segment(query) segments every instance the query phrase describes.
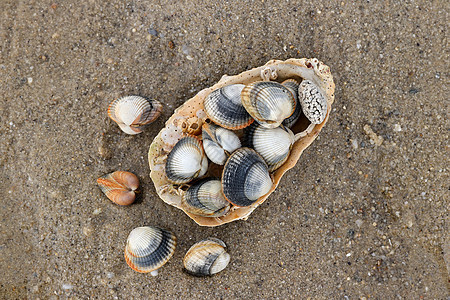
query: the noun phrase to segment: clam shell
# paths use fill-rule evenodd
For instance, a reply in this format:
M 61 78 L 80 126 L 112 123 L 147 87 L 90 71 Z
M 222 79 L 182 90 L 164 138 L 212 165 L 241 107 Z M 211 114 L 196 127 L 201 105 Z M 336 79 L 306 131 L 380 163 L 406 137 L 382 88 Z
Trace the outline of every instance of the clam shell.
M 294 79 L 289 79 L 284 81 L 283 80 L 282 85 L 283 85 L 290 90 L 293 95 L 296 102 L 296 103 L 295 109 L 292 115 L 285 119 L 282 123 L 285 127 L 291 128 L 297 121 L 300 117 L 302 113 L 301 105 L 300 104 L 298 98 L 298 91 L 299 83 Z
M 215 163 L 221 165 L 225 164 L 225 162 L 231 152 L 241 147 L 241 143 L 238 136 L 230 130 L 211 124 L 205 123 L 202 128 L 202 135 L 204 151 L 210 160 Z
M 246 128 L 244 134 L 247 146 L 254 149 L 259 154 L 260 154 L 268 166 L 269 172 L 272 172 L 285 162 L 288 158 L 290 149 L 294 142 L 294 133 L 288 128 L 282 126 L 275 128 L 266 128 L 259 124 L 255 123 Z
M 252 149 L 244 147 L 235 151 L 229 158 L 224 167 L 222 175 L 222 180 L 223 192 L 227 200 L 234 205 L 240 207 L 250 206 L 260 198 L 269 192 L 273 184 L 266 164 L 261 156 Z
M 319 124 L 323 122 L 327 114 L 327 101 L 319 89 L 311 80 L 305 80 L 301 82 L 298 90 L 299 94 L 299 100 L 301 104 L 303 112 L 308 119 L 314 124 Z
M 208 166 L 207 158 L 203 150 L 201 142 L 196 138 L 192 136 L 187 136 L 179 140 L 168 155 L 165 168 L 168 179 L 174 183 L 180 184 L 181 183 L 186 183 L 198 177 L 202 176 L 206 173 Z
M 122 205 L 128 205 L 133 203 L 135 199 L 135 192 L 139 186 L 139 180 L 136 175 L 132 173 L 124 171 L 116 171 L 109 174 L 104 175 L 97 179 L 97 183 L 103 193 L 112 201 L 117 204 Z
M 263 126 L 269 128 L 276 128 L 287 118 L 292 115 L 295 110 L 296 102 L 294 97 L 288 88 L 277 82 L 269 81 L 261 81 L 248 84 L 242 91 L 241 96 L 242 104 L 250 115 L 259 123 Z
M 132 135 L 141 133 L 144 126 L 156 120 L 161 113 L 162 109 L 162 104 L 156 100 L 148 100 L 139 96 L 126 96 L 113 101 L 108 108 L 108 114 L 111 119 L 115 121 L 124 132 Z
M 222 241 L 216 238 L 207 238 L 193 245 L 187 252 L 184 258 L 183 263 L 186 270 L 190 273 L 196 276 L 207 276 L 215 274 L 226 268 L 230 260 L 230 255 L 226 251 L 226 244 Z
M 158 269 L 166 263 L 172 256 L 175 250 L 176 242 L 176 238 L 174 234 L 167 230 L 153 226 L 146 226 L 142 227 L 138 227 L 132 230 L 127 238 L 127 242 L 124 253 L 125 259 L 128 265 L 137 272 L 146 273 L 154 271 Z
M 181 118 L 197 117 L 203 120 L 207 119 L 204 109 L 204 100 L 211 92 L 225 86 L 233 84 L 248 84 L 270 78 L 282 82 L 287 79 L 296 79 L 299 83 L 303 80 L 310 80 L 316 84 L 327 101 L 327 114 L 324 121 L 320 124 L 310 124 L 309 120 L 302 115 L 292 129 L 296 140 L 285 163 L 272 173 L 274 183 L 268 194 L 260 198 L 252 205 L 248 207 L 237 207 L 233 206 L 225 216 L 214 218 L 210 218 L 199 216 L 187 212 L 185 213 L 198 224 L 204 226 L 219 226 L 237 220 L 246 220 L 256 207 L 262 204 L 275 189 L 286 171 L 294 167 L 303 152 L 316 138 L 327 121 L 331 110 L 331 106 L 334 101 L 334 93 L 335 87 L 331 73 L 330 68 L 315 58 L 309 59 L 303 58 L 301 59 L 289 59 L 285 61 L 271 60 L 265 65 L 249 70 L 234 76 L 224 75 L 220 81 L 214 85 L 203 90 L 175 110 L 174 114 L 167 120 L 165 126 L 154 139 L 149 149 L 148 158 L 151 171 L 150 175 L 158 194 L 164 202 L 181 209 L 181 199 L 184 192 L 179 190 L 177 185 L 172 184 L 168 179 L 164 170 L 168 152 L 173 146 L 174 142 L 182 131 L 176 124 L 177 120 Z
M 189 187 L 189 188 L 183 196 L 182 199 L 181 204 L 184 210 L 193 214 L 206 217 L 219 217 L 225 215 L 230 210 L 230 204 L 224 197 L 222 193 L 222 185 L 220 180 L 213 178 L 206 178 Z
M 242 105 L 240 96 L 242 90 L 245 86 L 242 84 L 232 84 L 213 91 L 205 98 L 204 103 L 205 111 L 209 118 L 215 123 L 225 128 L 235 130 L 243 128 L 249 125 L 254 121 Z

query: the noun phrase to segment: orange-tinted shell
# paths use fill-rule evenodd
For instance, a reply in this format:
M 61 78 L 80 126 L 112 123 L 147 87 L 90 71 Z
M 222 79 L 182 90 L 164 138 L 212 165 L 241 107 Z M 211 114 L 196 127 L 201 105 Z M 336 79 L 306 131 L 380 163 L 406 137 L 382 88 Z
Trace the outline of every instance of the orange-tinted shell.
M 133 203 L 135 199 L 135 191 L 139 185 L 139 181 L 136 175 L 132 173 L 124 171 L 117 171 L 105 175 L 97 179 L 97 183 L 104 194 L 112 201 L 117 204 L 122 205 L 128 205 Z
M 288 158 L 285 163 L 272 173 L 274 183 L 269 193 L 260 198 L 249 207 L 239 207 L 233 206 L 227 214 L 221 217 L 210 218 L 198 216 L 184 212 L 198 224 L 204 226 L 217 226 L 240 219 L 247 219 L 254 209 L 264 202 L 267 198 L 276 188 L 285 172 L 294 167 L 303 151 L 313 142 L 327 121 L 331 110 L 331 106 L 334 100 L 334 94 L 335 86 L 330 72 L 330 68 L 315 58 L 309 59 L 303 58 L 301 59 L 289 59 L 285 61 L 271 60 L 266 65 L 249 70 L 235 76 L 224 75 L 218 83 L 211 87 L 203 90 L 175 110 L 174 114 L 170 117 L 165 126 L 155 138 L 150 146 L 148 157 L 151 171 L 150 175 L 158 194 L 164 202 L 181 209 L 181 198 L 186 189 L 170 183 L 165 174 L 164 166 L 167 155 L 175 144 L 186 132 L 176 125 L 178 120 L 193 117 L 198 117 L 199 125 L 207 119 L 203 105 L 205 97 L 215 90 L 224 86 L 232 84 L 248 84 L 256 81 L 267 80 L 275 80 L 280 83 L 287 79 L 296 79 L 299 83 L 304 79 L 313 81 L 327 100 L 327 113 L 324 121 L 320 124 L 312 124 L 305 118 L 300 118 L 291 128 L 295 135 L 295 140 Z M 214 165 L 212 163 L 208 174 L 216 177 L 219 171 L 213 169 Z

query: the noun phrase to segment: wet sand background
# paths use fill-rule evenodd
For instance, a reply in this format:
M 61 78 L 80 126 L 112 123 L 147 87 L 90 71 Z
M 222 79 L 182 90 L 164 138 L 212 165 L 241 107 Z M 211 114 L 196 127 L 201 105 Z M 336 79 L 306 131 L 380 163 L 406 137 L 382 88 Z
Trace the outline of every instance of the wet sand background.
M 230 299 L 234 298 L 393 299 L 444 299 L 448 296 L 450 252 L 448 232 L 448 121 L 448 1 L 357 1 L 238 1 L 107 1 L 5 1 L 0 1 L 0 84 L 2 95 L 0 103 L 0 217 L 0 285 L 0 299 L 62 299 L 192 298 Z M 239 221 L 216 228 L 200 228 L 181 211 L 164 203 L 158 198 L 148 175 L 147 151 L 151 142 L 175 108 L 204 88 L 213 85 L 224 74 L 233 75 L 275 59 L 291 58 L 316 57 L 331 67 L 336 83 L 336 100 L 328 123 L 316 141 L 304 153 L 297 165 L 285 175 L 278 189 L 245 221 Z M 179 241 L 175 255 L 156 277 L 132 271 L 124 262 L 123 251 L 128 232 L 147 223 L 172 229 Z M 127 136 L 107 117 L 106 108 L 112 100 L 130 93 L 157 99 L 164 103 L 164 112 L 159 119 L 138 136 Z M 226 270 L 212 278 L 194 278 L 182 272 L 182 258 L 192 243 L 209 236 L 218 237 L 227 243 L 232 259 Z M 139 176 L 143 192 L 137 203 L 129 207 L 118 207 L 104 197 L 96 185 L 98 176 L 118 169 L 131 171 Z

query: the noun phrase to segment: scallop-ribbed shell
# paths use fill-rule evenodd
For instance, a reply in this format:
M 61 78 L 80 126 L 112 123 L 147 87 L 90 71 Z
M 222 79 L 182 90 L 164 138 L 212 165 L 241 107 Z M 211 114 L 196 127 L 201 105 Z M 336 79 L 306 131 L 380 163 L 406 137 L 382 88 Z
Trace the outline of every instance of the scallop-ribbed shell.
M 220 180 L 213 178 L 207 178 L 198 182 L 190 187 L 183 196 L 181 202 L 182 208 L 186 211 L 200 216 L 209 217 L 219 217 L 224 215 L 230 210 L 230 204 L 224 197 L 222 191 L 222 185 Z
M 316 85 L 310 80 L 305 80 L 301 82 L 298 90 L 299 94 L 299 100 L 301 104 L 303 112 L 308 119 L 314 124 L 318 124 L 322 123 L 326 116 L 327 112 L 327 102 L 325 98 Z
M 296 102 L 294 97 L 288 88 L 279 83 L 270 81 L 261 81 L 259 82 L 255 82 L 248 85 L 242 90 L 241 96 L 242 104 L 250 115 L 258 122 L 265 127 L 270 128 L 277 128 L 283 121 L 285 119 L 292 115 L 295 110 Z
M 301 106 L 298 99 L 298 91 L 299 83 L 294 79 L 288 79 L 284 81 L 283 80 L 282 85 L 283 85 L 290 90 L 294 97 L 296 102 L 296 106 L 294 111 L 292 115 L 285 119 L 282 123 L 285 127 L 291 128 L 297 121 L 301 115 L 302 111 Z
M 134 135 L 135 134 L 141 133 L 144 126 L 156 120 L 162 111 L 162 104 L 156 100 L 148 100 L 139 96 L 126 96 L 113 101 L 108 108 L 108 114 L 111 119 L 114 120 L 125 133 Z
M 237 150 L 230 156 L 225 165 L 222 175 L 222 180 L 223 192 L 227 200 L 234 205 L 240 207 L 249 206 L 255 202 L 261 197 L 268 193 L 273 184 L 272 180 L 268 171 L 268 168 L 262 157 L 252 149 L 244 147 Z
M 215 274 L 223 270 L 228 264 L 230 260 L 230 255 L 226 251 L 226 244 L 222 241 L 216 238 L 207 238 L 193 245 L 186 254 L 183 261 L 185 269 L 190 273 L 197 276 L 206 276 Z
M 179 140 L 167 157 L 166 166 L 165 168 L 168 179 L 175 183 L 186 183 L 198 177 L 202 176 L 206 173 L 208 166 L 207 156 L 204 153 L 201 142 L 196 138 L 192 136 L 187 136 Z
M 267 128 L 255 123 L 245 129 L 245 136 L 246 146 L 253 148 L 258 154 L 260 154 L 267 164 L 269 172 L 271 172 L 275 170 L 286 161 L 289 155 L 289 152 L 294 142 L 294 134 L 289 128 L 282 126 L 275 128 Z
M 240 94 L 245 85 L 241 84 L 233 84 L 231 85 L 225 86 L 212 92 L 205 98 L 204 103 L 205 111 L 209 118 L 215 123 L 225 128 L 235 130 L 243 128 L 249 125 L 254 121 L 242 105 Z
M 174 234 L 167 230 L 153 226 L 146 226 L 144 227 L 139 227 L 132 230 L 129 235 L 127 241 L 124 254 L 127 264 L 134 270 L 138 272 L 145 273 L 155 271 L 165 264 L 172 256 L 175 250 L 176 242 L 176 238 Z
M 202 127 L 202 134 L 204 151 L 210 160 L 215 163 L 221 165 L 225 164 L 227 157 L 235 150 L 241 147 L 241 143 L 238 137 L 235 133 L 231 131 L 215 125 L 205 123 Z
M 135 198 L 135 191 L 139 186 L 139 180 L 136 175 L 132 173 L 124 171 L 116 171 L 109 174 L 104 175 L 97 179 L 97 183 L 102 191 L 109 199 L 117 204 L 122 205 L 128 205 L 134 202 Z

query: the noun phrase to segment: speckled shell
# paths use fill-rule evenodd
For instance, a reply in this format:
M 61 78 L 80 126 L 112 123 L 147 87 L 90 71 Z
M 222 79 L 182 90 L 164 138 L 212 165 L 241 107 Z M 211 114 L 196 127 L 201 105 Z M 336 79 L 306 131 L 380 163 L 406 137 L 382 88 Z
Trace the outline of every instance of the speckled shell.
M 205 123 L 202 127 L 202 132 L 203 144 L 204 150 L 209 159 L 216 164 L 223 165 L 230 154 L 235 150 L 241 147 L 241 143 L 238 136 L 230 130 L 211 124 Z
M 127 264 L 134 270 L 138 272 L 145 273 L 155 271 L 165 264 L 172 256 L 175 250 L 176 242 L 176 238 L 174 234 L 167 230 L 153 226 L 146 226 L 142 227 L 138 227 L 132 230 L 128 236 L 124 254 Z
M 291 128 L 297 121 L 300 117 L 302 113 L 301 105 L 300 104 L 298 98 L 298 91 L 299 83 L 294 79 L 288 79 L 284 81 L 283 80 L 282 85 L 283 85 L 290 90 L 293 95 L 296 102 L 295 110 L 294 111 L 292 115 L 285 119 L 282 123 L 285 127 Z
M 203 150 L 201 142 L 197 138 L 190 136 L 186 136 L 179 141 L 168 155 L 165 168 L 167 177 L 171 182 L 179 184 L 182 183 L 186 183 L 194 179 L 202 176 L 206 173 L 208 166 L 207 158 Z
M 274 183 L 270 191 L 251 205 L 247 207 L 240 207 L 232 206 L 229 212 L 222 217 L 210 218 L 195 215 L 185 211 L 186 214 L 198 224 L 204 226 L 217 226 L 237 220 L 246 220 L 253 211 L 266 200 L 269 195 L 275 190 L 285 172 L 294 167 L 303 152 L 316 138 L 327 121 L 334 98 L 335 87 L 331 73 L 330 68 L 315 58 L 309 59 L 303 58 L 301 59 L 289 59 L 285 61 L 271 60 L 265 65 L 249 70 L 234 76 L 224 75 L 220 81 L 214 85 L 203 90 L 175 110 L 174 114 L 167 120 L 165 126 L 154 139 L 149 149 L 148 158 L 151 171 L 150 175 L 158 194 L 164 202 L 181 209 L 181 199 L 186 189 L 180 189 L 179 186 L 169 181 L 165 173 L 165 164 L 167 156 L 177 141 L 188 132 L 180 126 L 180 120 L 197 116 L 199 127 L 208 118 L 205 112 L 204 103 L 205 98 L 213 91 L 231 84 L 249 84 L 253 82 L 264 80 L 275 80 L 279 82 L 289 79 L 294 79 L 300 82 L 304 80 L 310 80 L 315 83 L 324 96 L 327 102 L 327 114 L 324 121 L 320 124 L 312 124 L 303 114 L 291 128 L 295 135 L 295 142 L 285 163 L 271 174 Z M 214 171 L 215 164 L 211 164 L 208 172 L 213 176 L 220 176 L 220 172 Z
M 109 174 L 104 175 L 97 179 L 97 183 L 103 193 L 112 201 L 117 204 L 122 205 L 128 205 L 133 203 L 135 199 L 135 192 L 139 186 L 139 180 L 136 175 L 132 173 L 124 171 L 116 171 Z
M 275 128 L 266 128 L 256 123 L 254 123 L 245 129 L 245 146 L 252 148 L 259 154 L 260 154 L 268 166 L 269 172 L 273 172 L 275 170 L 286 161 L 289 155 L 289 152 L 295 140 L 294 135 L 290 129 L 282 126 Z
M 184 258 L 183 263 L 186 270 L 191 274 L 197 276 L 208 276 L 216 274 L 226 268 L 230 260 L 230 255 L 226 251 L 226 244 L 218 238 L 207 238 L 195 244 L 189 249 Z
M 224 197 L 222 191 L 222 186 L 221 181 L 215 178 L 207 178 L 200 181 L 189 187 L 185 194 L 182 196 L 181 204 L 184 210 L 197 215 L 207 217 L 219 217 L 225 215 L 230 210 L 230 204 Z
M 242 105 L 240 96 L 242 90 L 245 86 L 241 84 L 235 84 L 231 85 L 228 85 L 213 91 L 205 98 L 204 103 L 205 111 L 209 118 L 215 123 L 225 128 L 235 130 L 243 128 L 249 125 L 254 121 Z
M 145 125 L 147 125 L 157 119 L 161 113 L 162 109 L 162 104 L 156 100 L 148 100 L 139 96 L 127 96 L 118 99 L 112 102 L 111 103 L 108 108 L 108 114 L 111 119 L 115 121 L 124 132 L 132 135 L 141 133 Z
M 299 100 L 301 104 L 303 112 L 308 119 L 314 124 L 318 124 L 322 123 L 325 118 L 327 114 L 327 101 L 320 91 L 318 87 L 310 80 L 305 80 L 300 83 L 298 91 L 299 93 Z
M 242 91 L 241 96 L 242 104 L 250 115 L 259 123 L 263 126 L 269 128 L 276 128 L 287 118 L 293 114 L 296 104 L 295 98 L 288 88 L 277 82 L 271 81 L 262 81 L 249 84 Z

